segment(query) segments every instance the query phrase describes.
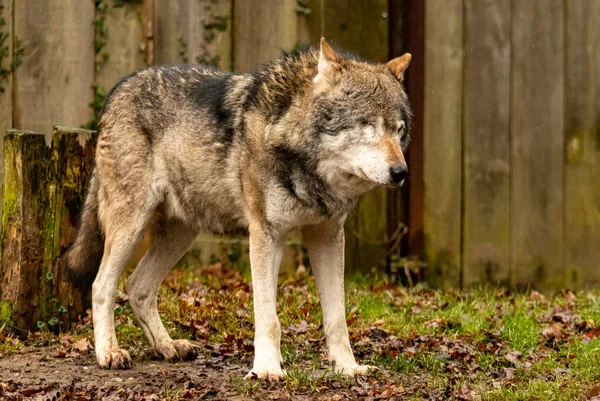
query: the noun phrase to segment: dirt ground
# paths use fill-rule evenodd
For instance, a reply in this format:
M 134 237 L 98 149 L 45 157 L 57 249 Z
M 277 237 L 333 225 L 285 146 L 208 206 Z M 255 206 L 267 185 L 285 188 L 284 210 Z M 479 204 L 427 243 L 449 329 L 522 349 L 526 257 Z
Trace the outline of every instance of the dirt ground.
M 245 368 L 237 365 L 221 362 L 214 364 L 201 358 L 193 362 L 171 363 L 160 361 L 149 361 L 145 363 L 136 363 L 131 370 L 119 371 L 100 370 L 95 364 L 92 356 L 86 357 L 63 357 L 47 356 L 51 349 L 40 348 L 29 350 L 0 360 L 0 380 L 4 387 L 4 396 L 6 400 L 18 400 L 30 397 L 46 400 L 74 399 L 81 400 L 101 399 L 106 400 L 156 400 L 168 398 L 171 392 L 173 398 L 243 400 L 233 388 L 229 378 L 233 372 L 240 374 L 244 373 Z
M 96 366 L 92 354 L 85 356 L 78 355 L 74 356 L 58 354 L 52 347 L 33 348 L 24 349 L 18 354 L 0 359 L 0 399 L 10 401 L 35 399 L 47 401 L 70 400 L 84 401 L 89 400 L 228 400 L 236 401 L 249 400 L 338 400 L 363 399 L 359 394 L 369 388 L 368 379 L 357 379 L 354 385 L 343 388 L 324 388 L 317 394 L 311 391 L 305 394 L 286 390 L 281 383 L 254 382 L 254 384 L 240 381 L 250 365 L 233 362 L 227 358 L 207 358 L 200 356 L 196 361 L 173 363 L 156 360 L 135 363 L 132 369 L 119 371 L 102 370 Z M 251 388 L 252 395 L 244 395 Z

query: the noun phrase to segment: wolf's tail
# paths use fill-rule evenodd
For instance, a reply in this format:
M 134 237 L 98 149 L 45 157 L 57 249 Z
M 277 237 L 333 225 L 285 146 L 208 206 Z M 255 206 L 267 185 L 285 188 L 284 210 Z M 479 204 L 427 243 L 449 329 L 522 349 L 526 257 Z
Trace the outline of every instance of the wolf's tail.
M 81 223 L 73 243 L 67 254 L 67 278 L 76 285 L 82 288 L 90 288 L 98 272 L 103 254 L 104 248 L 104 235 L 100 226 L 98 214 L 99 210 L 98 194 L 99 188 L 99 184 L 94 170 L 89 185 L 81 218 Z

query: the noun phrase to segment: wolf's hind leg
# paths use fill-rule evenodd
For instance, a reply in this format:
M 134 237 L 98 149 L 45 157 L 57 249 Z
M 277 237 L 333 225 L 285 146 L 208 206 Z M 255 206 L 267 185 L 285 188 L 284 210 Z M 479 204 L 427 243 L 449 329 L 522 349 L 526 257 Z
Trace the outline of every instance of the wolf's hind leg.
M 133 224 L 123 224 L 119 229 L 107 234 L 102 262 L 97 276 L 92 287 L 92 301 L 96 356 L 99 366 L 106 369 L 125 369 L 131 367 L 131 358 L 126 350 L 119 349 L 114 324 L 114 302 L 119 280 L 127 263 L 141 239 L 148 219 L 143 216 Z
M 200 349 L 187 340 L 172 340 L 161 321 L 157 308 L 157 294 L 164 277 L 172 267 L 183 255 L 197 235 L 197 231 L 179 221 L 160 219 L 153 224 L 151 232 L 151 243 L 150 248 L 138 265 L 127 284 L 127 290 L 132 307 L 139 323 L 142 327 L 148 340 L 157 354 L 168 360 L 182 359 L 187 360 L 195 359 Z

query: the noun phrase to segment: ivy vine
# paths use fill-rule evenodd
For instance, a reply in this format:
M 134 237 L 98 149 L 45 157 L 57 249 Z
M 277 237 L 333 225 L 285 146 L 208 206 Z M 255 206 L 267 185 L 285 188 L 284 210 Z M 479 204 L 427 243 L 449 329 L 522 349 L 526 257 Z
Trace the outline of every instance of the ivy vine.
M 202 64 L 211 65 L 217 67 L 219 66 L 220 59 L 220 55 L 211 55 L 210 53 L 209 46 L 215 41 L 217 33 L 221 33 L 226 31 L 228 26 L 228 21 L 230 20 L 230 16 L 224 15 L 212 15 L 211 19 L 203 23 L 204 30 L 203 37 L 203 42 L 201 45 L 201 54 L 196 57 L 196 62 Z
M 297 0 L 297 4 L 296 9 L 297 13 L 301 15 L 307 16 L 311 14 L 311 10 L 308 3 L 308 0 Z
M 106 47 L 108 39 L 108 30 L 106 24 L 106 16 L 109 5 L 107 0 L 94 0 L 95 12 L 95 16 L 92 22 L 94 29 L 94 38 L 93 42 L 94 50 L 94 69 L 97 73 L 109 59 L 110 55 L 103 49 Z M 104 86 L 94 82 L 91 87 L 93 91 L 93 99 L 89 106 L 92 110 L 92 116 L 89 122 L 81 127 L 92 130 L 97 130 L 103 106 L 106 99 L 106 92 Z
M 12 61 L 8 66 L 5 66 L 5 60 L 10 56 L 9 43 L 10 33 L 5 31 L 6 26 L 8 25 L 4 15 L 5 6 L 2 0 L 0 0 L 0 93 L 4 93 L 6 89 L 5 84 L 9 77 L 17 68 L 21 63 L 21 55 L 23 54 L 24 50 L 20 41 L 16 37 L 13 44 Z

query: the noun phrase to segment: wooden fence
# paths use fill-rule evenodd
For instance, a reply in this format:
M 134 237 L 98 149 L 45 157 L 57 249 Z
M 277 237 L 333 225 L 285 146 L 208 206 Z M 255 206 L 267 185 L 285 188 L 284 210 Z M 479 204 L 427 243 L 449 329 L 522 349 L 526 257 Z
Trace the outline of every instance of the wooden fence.
M 466 286 L 487 282 L 547 288 L 588 286 L 600 282 L 600 2 L 595 0 L 534 0 L 520 1 L 498 0 L 427 0 L 425 10 L 425 37 L 423 161 L 425 251 L 434 275 L 449 286 Z
M 411 175 L 408 192 L 380 189 L 365 197 L 349 220 L 347 260 L 350 267 L 364 271 L 389 264 L 390 240 L 403 220 L 410 228 L 403 251 L 424 258 L 429 266 L 423 274 L 431 284 L 455 287 L 483 283 L 546 287 L 575 286 L 600 281 L 600 172 L 598 167 L 600 112 L 600 1 L 591 0 L 118 0 L 0 0 L 0 89 L 0 133 L 9 128 L 49 133 L 53 124 L 77 126 L 93 123 L 108 90 L 124 75 L 145 65 L 190 62 L 212 63 L 229 70 L 247 71 L 304 41 L 315 45 L 320 35 L 371 61 L 384 61 L 406 50 L 414 54 L 406 83 L 415 113 L 413 144 L 409 156 Z M 219 247 L 205 241 L 203 248 L 213 254 Z

